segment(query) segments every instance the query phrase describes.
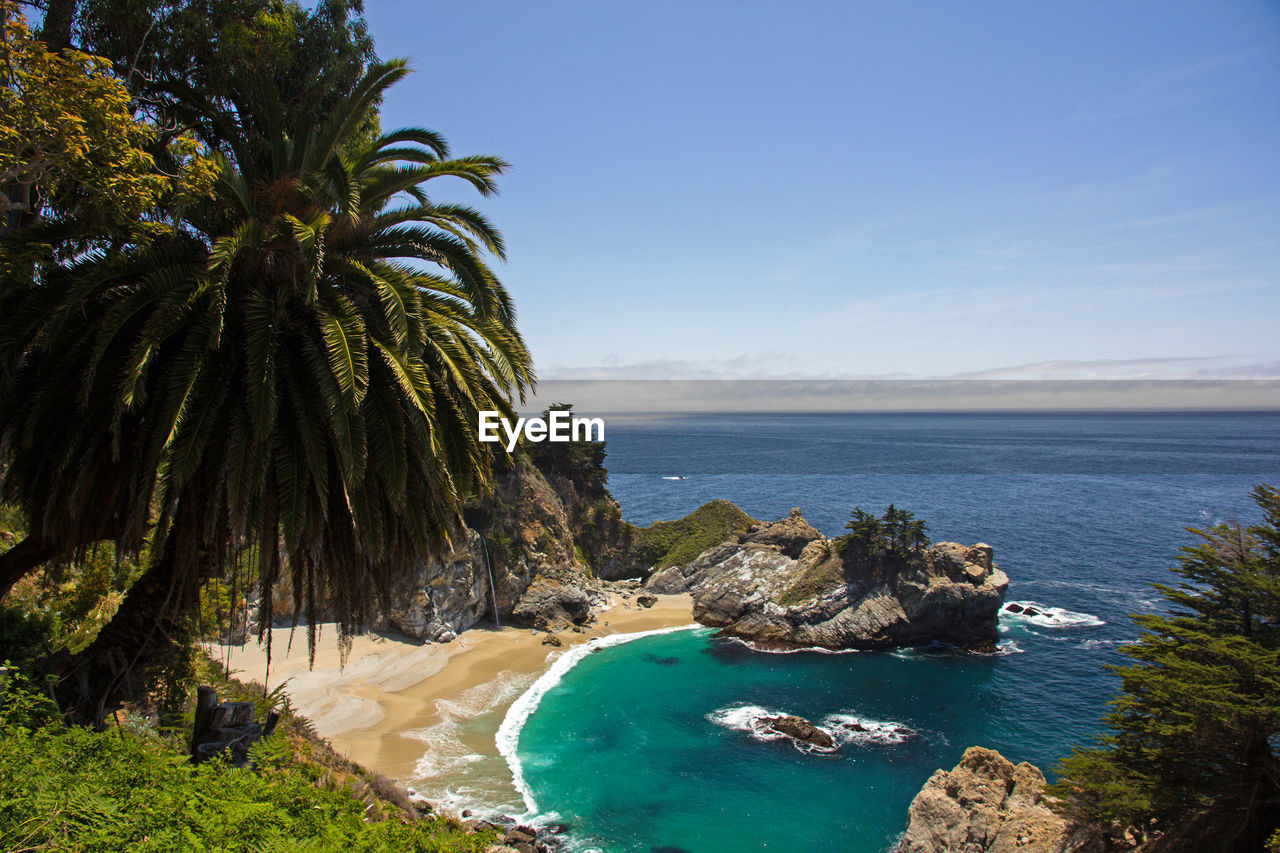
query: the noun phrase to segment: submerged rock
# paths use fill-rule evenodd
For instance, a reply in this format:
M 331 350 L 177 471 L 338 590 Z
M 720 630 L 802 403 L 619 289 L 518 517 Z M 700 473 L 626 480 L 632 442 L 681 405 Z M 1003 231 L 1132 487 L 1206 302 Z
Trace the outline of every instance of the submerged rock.
M 823 538 L 795 509 L 785 520 L 755 525 L 737 537 L 707 550 L 686 565 L 669 567 L 654 574 L 647 585 L 662 592 L 692 592 L 694 619 L 705 625 L 721 628 L 724 633 L 773 648 L 889 648 L 944 643 L 968 649 L 991 650 L 997 641 L 997 620 L 1009 580 L 994 564 L 992 547 L 981 543 L 970 547 L 946 541 L 916 552 L 893 554 L 872 563 L 857 560 L 840 541 Z
M 1081 853 L 1102 849 L 1045 805 L 1043 793 L 1047 783 L 1041 771 L 1029 763 L 1013 764 L 996 751 L 980 747 L 969 747 L 954 770 L 935 772 L 909 806 L 907 826 L 895 853 Z

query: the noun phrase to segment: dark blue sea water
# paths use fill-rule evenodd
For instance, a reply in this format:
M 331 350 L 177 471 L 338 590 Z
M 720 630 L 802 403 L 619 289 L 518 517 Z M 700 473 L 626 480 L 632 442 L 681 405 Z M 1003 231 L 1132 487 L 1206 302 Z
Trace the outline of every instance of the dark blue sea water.
M 1116 650 L 1137 635 L 1128 615 L 1161 606 L 1149 584 L 1167 580 L 1179 547 L 1194 540 L 1185 529 L 1230 519 L 1257 520 L 1248 491 L 1259 482 L 1280 483 L 1280 413 L 1220 414 L 922 415 L 798 415 L 684 416 L 608 419 L 609 484 L 629 520 L 639 524 L 679 517 L 712 498 L 729 498 L 757 519 L 777 519 L 795 505 L 825 535 L 838 535 L 855 504 L 878 513 L 891 501 L 927 520 L 934 541 L 988 542 L 1011 581 L 1008 599 L 1047 608 L 1048 618 L 1002 617 L 1002 654 L 972 657 L 939 651 L 765 654 L 697 630 L 646 637 L 588 654 L 549 689 L 519 735 L 517 751 L 527 792 L 541 812 L 554 812 L 570 827 L 580 849 L 706 853 L 752 850 L 797 853 L 823 849 L 875 853 L 888 847 L 902 828 L 910 799 L 935 769 L 954 765 L 967 745 L 981 744 L 1046 768 L 1095 733 L 1117 684 L 1104 665 L 1125 662 Z M 785 741 L 761 741 L 743 723 L 749 706 L 867 727 L 834 755 L 804 754 Z

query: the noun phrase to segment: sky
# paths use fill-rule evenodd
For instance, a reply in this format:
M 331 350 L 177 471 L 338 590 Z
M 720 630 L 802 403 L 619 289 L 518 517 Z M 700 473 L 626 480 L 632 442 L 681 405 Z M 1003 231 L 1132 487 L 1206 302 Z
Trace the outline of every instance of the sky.
M 519 323 L 542 379 L 855 378 L 1280 378 L 1280 1 L 1128 2 L 750 2 L 742 0 L 433 3 L 366 0 L 366 14 L 380 56 L 408 58 L 416 72 L 389 92 L 382 126 L 425 126 L 445 134 L 456 154 L 492 153 L 512 163 L 497 198 L 480 198 L 462 184 L 436 189 L 436 197 L 469 202 L 488 215 L 507 237 L 508 259 L 497 271 L 517 302 Z

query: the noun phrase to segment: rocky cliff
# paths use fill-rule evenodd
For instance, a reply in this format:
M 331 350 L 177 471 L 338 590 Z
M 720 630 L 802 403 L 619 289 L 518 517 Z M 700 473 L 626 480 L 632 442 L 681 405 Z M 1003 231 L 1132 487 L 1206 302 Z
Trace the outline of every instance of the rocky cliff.
M 603 541 L 592 529 L 583 531 L 582 522 L 571 517 L 569 506 L 581 506 L 580 496 L 572 505 L 527 457 L 517 456 L 509 468 L 497 474 L 493 493 L 471 503 L 465 513 L 466 527 L 455 535 L 453 550 L 433 560 L 409 568 L 394 580 L 388 592 L 389 609 L 372 617 L 372 627 L 388 628 L 411 637 L 433 641 L 450 641 L 460 632 L 485 621 L 512 624 L 551 630 L 587 622 L 609 599 L 607 585 L 593 577 L 578 540 Z M 275 586 L 273 606 L 277 615 L 293 612 L 292 589 L 286 581 Z M 617 504 L 606 494 L 605 513 Z M 329 620 L 333 614 L 322 611 L 316 617 Z
M 391 608 L 385 617 L 386 625 L 410 636 L 443 642 L 482 621 L 497 621 L 549 630 L 586 623 L 609 598 L 605 586 L 591 576 L 575 542 L 575 530 L 564 498 L 538 469 L 525 457 L 517 457 L 511 469 L 498 477 L 493 494 L 473 504 L 467 513 L 468 528 L 452 554 L 417 567 L 401 576 L 391 590 Z
M 1101 846 L 1051 810 L 1044 799 L 1045 779 L 1040 770 L 1028 763 L 1015 765 L 994 750 L 971 746 L 951 771 L 937 770 L 910 804 L 907 827 L 897 847 L 897 853 L 1091 853 L 1102 850 Z
M 885 648 L 943 643 L 971 649 L 991 649 L 997 640 L 997 617 L 1009 580 L 992 562 L 992 549 L 983 543 L 969 547 L 945 541 L 910 553 L 890 553 L 876 560 L 857 559 L 843 539 L 828 540 L 806 522 L 797 508 L 785 520 L 754 525 L 689 562 L 663 568 L 649 577 L 647 588 L 660 593 L 692 592 L 696 620 L 766 647 Z

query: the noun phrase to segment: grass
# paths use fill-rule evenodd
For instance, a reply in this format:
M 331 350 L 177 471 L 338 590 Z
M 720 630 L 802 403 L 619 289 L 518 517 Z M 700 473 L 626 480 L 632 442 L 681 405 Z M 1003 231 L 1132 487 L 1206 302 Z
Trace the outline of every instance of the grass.
M 735 536 L 757 522 L 732 503 L 725 500 L 712 500 L 679 520 L 655 522 L 648 527 L 637 530 L 635 540 L 635 553 L 638 561 L 659 569 L 690 562 L 706 550 Z
M 779 603 L 783 605 L 794 605 L 817 597 L 834 585 L 843 582 L 845 575 L 845 564 L 838 549 L 829 544 L 826 558 L 809 566 L 795 578 L 779 598 Z

